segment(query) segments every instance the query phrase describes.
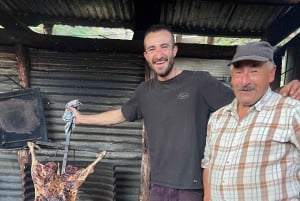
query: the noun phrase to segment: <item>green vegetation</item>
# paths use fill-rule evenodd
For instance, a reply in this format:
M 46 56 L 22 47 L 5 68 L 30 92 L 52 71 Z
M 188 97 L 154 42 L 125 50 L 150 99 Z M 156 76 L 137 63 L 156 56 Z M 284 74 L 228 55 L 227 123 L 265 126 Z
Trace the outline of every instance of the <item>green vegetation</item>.
M 54 25 L 52 33 L 54 35 L 70 36 L 77 37 L 85 38 L 108 39 L 116 39 L 131 40 L 133 35 L 132 31 L 128 29 L 115 28 L 113 29 L 109 28 L 97 27 L 72 26 L 64 25 Z M 234 38 L 214 37 L 214 45 L 222 45 L 226 46 L 243 44 L 252 41 L 258 40 L 260 39 L 238 38 Z M 193 36 L 188 39 L 189 43 L 204 44 L 205 38 L 207 37 L 201 36 Z M 29 27 L 34 31 L 41 34 L 44 34 L 44 29 L 43 25 L 40 25 L 36 27 Z M 182 36 L 185 37 L 189 38 L 189 36 Z M 183 40 L 184 44 L 186 42 Z
M 229 46 L 236 45 L 244 44 L 249 42 L 258 41 L 261 39 L 245 38 L 228 38 L 220 37 L 216 37 L 214 40 L 214 44 L 217 45 Z
M 85 38 L 109 39 L 118 39 L 131 40 L 133 34 L 131 30 L 125 29 L 116 28 L 114 29 L 98 27 L 90 27 L 78 26 L 58 25 L 54 25 L 52 33 L 54 35 L 71 36 Z M 29 27 L 34 31 L 38 33 L 43 34 L 44 34 L 44 29 L 43 25 L 40 25 L 36 27 Z

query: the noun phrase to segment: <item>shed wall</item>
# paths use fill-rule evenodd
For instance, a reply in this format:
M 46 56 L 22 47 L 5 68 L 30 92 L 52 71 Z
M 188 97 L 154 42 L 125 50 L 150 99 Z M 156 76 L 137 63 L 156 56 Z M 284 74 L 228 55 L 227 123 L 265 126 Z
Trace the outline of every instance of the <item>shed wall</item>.
M 133 93 L 138 84 L 144 80 L 144 60 L 137 55 L 110 53 L 67 53 L 30 49 L 31 62 L 30 79 L 30 87 L 34 88 L 38 86 L 41 90 L 45 105 L 45 111 L 49 141 L 62 144 L 65 142 L 64 123 L 61 118 L 64 111 L 64 107 L 67 102 L 74 99 L 78 99 L 84 104 L 80 109 L 84 113 L 94 113 L 119 108 Z M 141 146 L 141 135 L 142 125 L 140 121 L 132 123 L 125 123 L 111 127 L 81 126 L 75 127 L 74 131 L 71 137 L 71 145 L 75 147 L 80 146 L 108 151 L 105 160 L 115 164 L 117 200 L 136 200 L 138 193 L 140 174 Z M 76 150 L 76 160 L 87 160 L 91 155 Z

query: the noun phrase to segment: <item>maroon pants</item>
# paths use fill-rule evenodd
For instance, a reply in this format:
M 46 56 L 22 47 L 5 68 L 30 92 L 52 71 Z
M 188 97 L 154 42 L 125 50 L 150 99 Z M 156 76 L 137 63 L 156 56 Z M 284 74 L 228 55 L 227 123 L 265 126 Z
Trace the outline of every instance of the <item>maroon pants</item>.
M 201 190 L 187 190 L 170 188 L 157 185 L 153 184 L 150 190 L 150 201 L 203 201 L 203 191 Z

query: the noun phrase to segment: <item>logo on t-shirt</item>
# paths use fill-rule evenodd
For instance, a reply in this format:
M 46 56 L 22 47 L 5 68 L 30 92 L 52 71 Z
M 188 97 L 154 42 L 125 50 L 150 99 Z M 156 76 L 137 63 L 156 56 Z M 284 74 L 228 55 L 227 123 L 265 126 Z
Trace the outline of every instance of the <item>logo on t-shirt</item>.
M 178 99 L 181 100 L 188 99 L 190 95 L 189 92 L 182 92 L 178 95 Z

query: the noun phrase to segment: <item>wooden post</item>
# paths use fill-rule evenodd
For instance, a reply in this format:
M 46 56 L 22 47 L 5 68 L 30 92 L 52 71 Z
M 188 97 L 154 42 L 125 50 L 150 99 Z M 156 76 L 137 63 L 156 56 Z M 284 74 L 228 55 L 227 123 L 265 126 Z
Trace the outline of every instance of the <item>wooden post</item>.
M 139 201 L 149 201 L 150 181 L 150 171 L 151 173 L 150 162 L 149 151 L 148 147 L 147 132 L 145 131 L 145 127 L 143 125 L 142 138 L 142 151 L 141 170 L 141 180 L 140 184 Z M 145 66 L 145 80 L 147 80 L 151 79 L 154 75 L 153 71 L 149 68 L 147 64 Z
M 140 186 L 139 201 L 149 201 L 150 182 L 150 161 L 148 149 L 147 138 L 147 134 L 145 130 L 143 128 L 142 135 L 142 151 L 141 170 L 141 179 Z
M 53 31 L 53 26 L 54 28 L 53 24 L 44 24 L 43 29 L 43 33 L 46 34 L 52 35 Z
M 25 49 L 24 45 L 20 44 L 16 44 L 16 51 L 17 67 L 19 78 L 19 85 L 24 89 L 28 88 L 29 86 L 29 77 L 28 79 L 29 71 L 29 61 L 26 49 Z M 25 165 L 28 163 L 29 159 L 29 154 L 27 150 L 23 149 L 24 150 L 19 150 L 17 154 L 18 154 L 17 159 L 18 161 L 21 174 L 22 194 L 22 201 L 26 200 L 25 199 L 25 182 L 24 180 L 26 175 L 25 170 Z
M 24 89 L 28 88 L 29 86 L 29 61 L 26 49 L 25 48 L 22 44 L 17 44 L 16 47 L 16 51 L 17 67 L 19 78 L 19 85 Z
M 22 201 L 26 200 L 25 199 L 25 177 L 26 179 L 25 167 L 29 160 L 29 154 L 27 150 L 23 149 L 24 150 L 19 150 L 17 154 L 18 154 L 17 159 L 18 161 L 21 174 L 22 193 Z
M 180 34 L 176 34 L 175 42 L 177 43 L 181 43 L 182 41 L 182 35 Z
M 206 40 L 206 44 L 211 45 L 215 44 L 214 43 L 214 37 L 206 37 L 205 40 Z

